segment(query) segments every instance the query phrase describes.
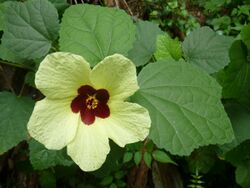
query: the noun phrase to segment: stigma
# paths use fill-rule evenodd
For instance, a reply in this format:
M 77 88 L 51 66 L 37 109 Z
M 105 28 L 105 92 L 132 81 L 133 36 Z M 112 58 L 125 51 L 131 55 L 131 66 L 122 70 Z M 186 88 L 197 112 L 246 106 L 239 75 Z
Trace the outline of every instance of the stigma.
M 86 105 L 88 109 L 93 109 L 97 108 L 98 104 L 99 101 L 94 97 L 96 96 L 88 96 L 88 97 L 85 101 Z

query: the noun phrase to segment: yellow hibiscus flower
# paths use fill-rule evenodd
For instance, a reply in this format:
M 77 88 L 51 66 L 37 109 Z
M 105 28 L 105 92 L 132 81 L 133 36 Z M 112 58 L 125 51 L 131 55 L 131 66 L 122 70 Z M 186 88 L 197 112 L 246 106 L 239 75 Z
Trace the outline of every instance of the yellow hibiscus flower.
M 107 57 L 91 70 L 89 63 L 83 57 L 69 53 L 59 52 L 48 55 L 42 62 L 36 74 L 35 81 L 36 86 L 46 97 L 42 100 L 36 103 L 34 110 L 28 124 L 28 131 L 33 138 L 45 145 L 46 148 L 56 150 L 61 149 L 67 145 L 67 153 L 83 171 L 92 171 L 98 169 L 105 161 L 106 157 L 110 150 L 109 143 L 109 138 L 123 148 L 126 144 L 144 140 L 148 135 L 151 122 L 148 111 L 143 107 L 137 104 L 124 101 L 139 89 L 136 74 L 136 69 L 133 63 L 122 55 L 116 54 Z

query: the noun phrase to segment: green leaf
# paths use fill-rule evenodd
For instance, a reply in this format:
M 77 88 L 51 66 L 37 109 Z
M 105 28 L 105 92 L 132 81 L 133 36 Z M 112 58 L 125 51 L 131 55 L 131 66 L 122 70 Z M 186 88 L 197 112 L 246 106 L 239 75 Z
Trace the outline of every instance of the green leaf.
M 250 51 L 250 24 L 247 25 L 242 28 L 240 35 L 241 33 L 241 37 L 243 41 Z
M 113 181 L 113 176 L 109 175 L 111 176 L 107 176 L 102 179 L 100 183 L 100 185 L 108 185 L 112 183 Z
M 232 41 L 233 40 L 229 37 L 223 36 L 217 34 L 212 30 L 208 27 L 204 27 L 197 29 L 189 34 L 185 39 L 182 46 L 185 57 L 188 62 L 194 64 L 198 66 L 204 70 L 209 73 L 212 73 L 217 72 L 227 65 L 229 62 L 229 56 L 228 51 L 231 45 Z
M 126 174 L 126 172 L 124 171 L 119 171 L 114 174 L 114 175 L 117 180 L 118 178 L 118 180 L 123 178 Z
M 223 97 L 226 98 L 239 98 L 242 96 L 247 95 L 247 94 L 250 89 L 250 63 L 247 59 L 247 53 L 248 55 L 247 49 L 243 42 L 239 40 L 234 42 L 230 50 L 230 59 L 231 61 L 229 65 L 223 70 L 219 72 L 216 76 L 216 77 L 218 81 L 223 87 Z
M 27 63 L 28 62 L 24 59 L 20 57 L 14 52 L 10 49 L 9 49 L 5 46 L 1 44 L 0 45 L 0 59 L 4 60 L 4 64 L 5 63 L 12 66 L 24 68 L 32 69 L 32 65 Z M 0 30 L 1 30 L 1 26 L 4 26 L 6 10 L 10 5 L 11 2 L 9 1 L 5 1 L 5 2 L 0 4 Z M 3 27 L 2 27 L 3 30 L 5 28 Z
M 169 163 L 176 164 L 168 155 L 166 152 L 159 150 L 155 150 L 152 154 L 154 160 L 155 160 L 162 163 Z
M 123 158 L 123 163 L 130 162 L 128 161 L 132 160 L 133 156 L 133 153 L 131 152 L 125 152 Z
M 226 154 L 226 158 L 225 159 L 230 162 L 230 163 L 236 167 L 236 179 L 237 183 L 241 185 L 244 188 L 249 188 L 250 184 L 250 178 L 249 180 L 250 172 L 250 149 L 249 151 L 250 144 L 250 140 L 247 140 Z
M 140 66 L 146 64 L 151 58 L 155 51 L 156 45 L 156 38 L 158 34 L 162 34 L 163 33 L 157 25 L 151 22 L 139 20 L 136 24 L 137 28 L 136 40 L 132 49 L 130 50 L 128 55 L 130 59 L 134 62 L 136 66 Z
M 215 151 L 215 147 L 211 146 L 207 146 L 209 147 L 203 147 L 196 150 L 187 158 L 188 165 L 191 172 L 195 174 L 197 172 L 207 174 L 212 167 L 213 167 L 215 163 L 218 159 L 217 154 Z
M 249 188 L 250 186 L 250 160 L 248 160 L 248 161 L 243 164 L 242 164 L 238 166 L 237 167 L 235 174 L 236 174 L 236 181 L 240 186 L 241 184 L 242 188 Z
M 126 187 L 127 184 L 123 181 L 122 180 L 118 180 L 116 183 L 117 187 Z
M 4 29 L 4 4 L 1 3 L 0 6 L 0 31 Z
M 145 151 L 144 156 L 143 158 L 148 168 L 151 168 L 152 158 L 151 154 L 147 152 L 146 153 Z
M 154 148 L 154 142 L 153 144 L 152 140 L 148 140 L 147 144 L 146 145 L 146 151 L 150 153 L 152 153 L 152 152 Z
M 25 60 L 19 57 L 13 52 L 1 44 L 0 45 L 0 59 L 11 62 L 18 64 L 22 64 L 26 61 Z
M 158 60 L 162 60 L 173 59 L 178 60 L 182 57 L 182 53 L 181 44 L 178 40 L 179 39 L 173 39 L 169 36 L 166 34 L 162 35 L 159 35 L 157 38 L 157 46 L 155 54 L 154 54 L 156 59 Z
M 64 150 L 50 150 L 46 149 L 43 145 L 33 139 L 30 142 L 29 140 L 30 160 L 32 165 L 35 170 L 41 170 L 58 165 L 60 165 L 69 166 L 73 164 L 72 160 L 66 155 L 66 151 Z
M 25 83 L 30 86 L 36 88 L 35 83 L 35 72 L 31 71 L 29 72 L 25 75 Z
M 117 185 L 114 183 L 113 183 L 108 187 L 111 188 L 117 188 Z
M 1 139 L 0 146 L 0 154 L 4 153 L 5 152 L 19 143 L 19 142 L 28 138 L 28 135 L 26 127 L 28 121 L 32 111 L 33 110 L 34 102 L 30 99 L 26 97 L 16 97 L 15 95 L 8 92 L 0 92 L 0 141 Z
M 250 143 L 250 139 L 247 140 L 243 142 L 239 145 L 230 151 L 226 153 L 225 158 L 228 161 L 233 165 L 236 166 L 238 166 L 242 164 L 242 162 L 244 162 L 248 160 L 250 160 L 250 149 L 249 151 Z
M 16 0 L 0 0 L 0 3 L 10 2 L 9 1 L 11 2 L 12 1 L 18 1 Z
M 173 154 L 184 155 L 188 155 L 197 147 L 210 144 L 222 144 L 232 141 L 233 137 L 233 131 L 229 120 L 225 112 L 222 104 L 220 100 L 221 96 L 221 88 L 217 82 L 203 71 L 193 65 L 183 62 L 177 62 L 171 61 L 159 62 L 147 65 L 140 73 L 138 79 L 140 90 L 134 95 L 132 99 L 148 109 L 152 120 L 152 124 L 149 136 L 159 148 L 164 148 Z
M 135 27 L 133 23 L 131 18 L 123 11 L 119 9 L 110 8 L 84 4 L 82 5 L 72 6 L 66 10 L 63 16 L 60 32 L 60 38 L 59 42 L 61 51 L 65 51 L 70 52 L 81 55 L 93 66 L 99 62 L 105 57 L 112 54 L 117 53 L 127 55 L 127 53 L 132 47 L 133 43 L 135 39 Z
M 116 172 L 119 168 L 120 169 L 120 161 L 124 155 L 124 148 L 122 148 L 115 144 L 114 142 L 110 141 L 110 150 L 109 154 L 108 154 L 104 164 L 97 170 L 91 173 L 94 175 L 99 178 L 101 178 L 105 177 L 109 174 L 112 174 L 112 172 Z
M 143 146 L 144 148 L 144 143 L 140 141 L 139 142 L 128 144 L 126 145 L 126 149 L 129 151 L 135 151 L 133 152 L 140 150 L 142 150 Z
M 70 4 L 68 4 L 67 0 L 49 0 L 57 9 L 60 14 L 63 13 L 64 10 L 70 6 Z
M 48 171 L 43 171 L 40 176 L 39 179 L 39 181 L 41 188 L 54 188 L 58 187 L 56 185 L 56 178 L 54 174 L 52 172 Z
M 226 109 L 231 121 L 233 128 L 235 136 L 234 142 L 230 144 L 234 146 L 232 147 L 235 147 L 244 141 L 248 139 L 250 139 L 250 111 L 245 108 L 244 106 L 237 104 L 231 104 L 226 106 Z
M 142 159 L 142 156 L 141 151 L 137 151 L 134 155 L 134 161 L 136 165 L 139 165 Z
M 11 2 L 6 10 L 5 23 L 5 28 L 2 40 L 2 45 L 7 48 L 12 50 L 15 54 L 21 58 L 28 59 L 32 59 L 39 58 L 46 55 L 49 51 L 52 45 L 52 43 L 58 36 L 59 25 L 58 14 L 56 9 L 49 1 L 45 0 L 31 0 L 23 3 L 21 2 Z

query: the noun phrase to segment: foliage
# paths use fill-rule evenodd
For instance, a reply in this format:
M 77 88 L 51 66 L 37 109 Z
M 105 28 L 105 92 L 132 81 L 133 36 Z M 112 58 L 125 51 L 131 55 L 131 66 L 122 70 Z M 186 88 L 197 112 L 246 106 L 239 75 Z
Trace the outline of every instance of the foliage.
M 205 1 L 149 0 L 145 1 L 145 16 L 149 21 L 132 18 L 124 11 L 119 9 L 86 4 L 72 6 L 65 1 L 49 0 L 28 0 L 23 2 L 13 1 L 0 1 L 0 131 L 0 187 L 16 187 L 21 181 L 23 187 L 33 184 L 42 187 L 144 187 L 162 184 L 171 178 L 175 184 L 187 187 L 249 187 L 250 157 L 249 149 L 250 139 L 249 131 L 250 121 L 250 46 L 249 1 L 215 0 Z M 111 150 L 104 164 L 99 170 L 92 172 L 83 172 L 68 156 L 66 150 L 49 150 L 29 136 L 26 127 L 36 101 L 41 100 L 44 96 L 35 88 L 35 74 L 40 63 L 47 54 L 57 51 L 66 51 L 81 55 L 94 66 L 107 56 L 116 53 L 123 54 L 133 61 L 137 69 L 139 89 L 128 101 L 137 103 L 148 109 L 152 123 L 149 136 L 143 141 L 126 145 L 123 149 L 111 142 Z M 102 5 L 107 1 L 97 1 Z
M 0 105 L 1 103 L 0 110 L 1 112 L 0 117 L 1 121 L 0 126 L 1 130 L 0 139 L 1 139 L 0 152 L 1 154 L 5 152 L 11 148 L 19 143 L 20 141 L 25 140 L 29 137 L 28 136 L 26 129 L 27 122 L 31 114 L 33 107 L 34 102 L 30 99 L 26 97 L 18 97 L 8 92 L 1 92 L 0 95 Z
M 193 29 L 197 28 L 202 25 L 208 25 L 214 29 L 217 32 L 221 34 L 234 35 L 238 35 L 244 25 L 250 23 L 250 4 L 249 0 L 236 1 L 232 0 L 210 0 L 206 1 L 202 0 L 191 0 L 187 1 L 183 0 L 170 0 L 166 1 L 162 0 L 146 0 L 146 10 L 149 15 L 149 19 L 153 21 L 158 23 L 163 29 L 168 31 L 184 40 L 184 36 L 191 32 Z
M 81 55 L 86 58 L 87 61 L 93 63 L 92 66 L 98 63 L 105 57 L 114 53 L 118 53 L 126 55 L 131 48 L 134 41 L 135 35 L 135 27 L 130 17 L 126 15 L 124 11 L 113 9 L 97 7 L 94 7 L 90 5 L 85 5 L 84 7 L 80 6 L 76 6 L 68 8 L 65 12 L 61 24 L 59 44 L 60 44 L 60 50 L 70 52 Z M 117 19 L 113 20 L 114 16 Z
M 47 54 L 51 47 L 53 41 L 57 38 L 58 34 L 59 27 L 58 14 L 56 8 L 49 2 L 45 0 L 40 0 L 36 1 L 28 1 L 24 3 L 17 3 L 15 2 L 9 3 L 4 15 L 5 19 L 5 24 L 4 33 L 2 39 L 2 45 L 10 50 L 14 53 L 21 58 L 28 59 L 33 59 L 40 58 Z
M 194 4 L 198 4 L 200 7 L 204 8 L 204 13 L 207 17 L 206 23 L 212 26 L 217 32 L 233 35 L 237 35 L 241 30 L 244 25 L 250 22 L 250 16 L 249 18 L 250 12 L 250 2 L 247 0 L 240 1 L 226 0 L 216 0 L 204 1 L 198 0 L 200 1 L 193 1 Z
M 217 72 L 226 66 L 229 62 L 229 58 L 228 51 L 231 45 L 232 41 L 232 39 L 228 37 L 219 35 L 217 34 L 212 30 L 208 27 L 203 27 L 195 30 L 186 37 L 183 43 L 183 51 L 187 61 L 192 64 L 195 64 L 209 73 L 212 73 Z
M 193 15 L 189 13 L 186 6 L 185 1 L 171 0 L 167 1 L 163 0 L 146 0 L 146 7 L 149 15 L 149 19 L 157 23 L 165 30 L 178 30 L 178 32 L 177 36 L 183 38 L 185 34 L 190 32 L 193 28 L 196 28 L 200 26 L 200 24 Z

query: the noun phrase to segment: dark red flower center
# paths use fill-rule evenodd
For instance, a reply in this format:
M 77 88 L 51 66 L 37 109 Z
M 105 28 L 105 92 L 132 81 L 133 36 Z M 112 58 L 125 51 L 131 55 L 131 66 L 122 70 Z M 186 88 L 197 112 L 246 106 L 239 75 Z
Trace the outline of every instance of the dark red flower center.
M 99 89 L 97 90 L 92 87 L 88 85 L 82 85 L 78 90 L 78 96 L 77 96 L 72 100 L 71 104 L 71 108 L 74 113 L 76 113 L 80 112 L 81 118 L 82 121 L 87 125 L 94 123 L 95 119 L 95 117 L 103 118 L 107 118 L 110 114 L 110 110 L 107 104 L 107 103 L 109 99 L 109 94 L 107 90 L 103 89 Z

